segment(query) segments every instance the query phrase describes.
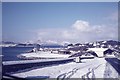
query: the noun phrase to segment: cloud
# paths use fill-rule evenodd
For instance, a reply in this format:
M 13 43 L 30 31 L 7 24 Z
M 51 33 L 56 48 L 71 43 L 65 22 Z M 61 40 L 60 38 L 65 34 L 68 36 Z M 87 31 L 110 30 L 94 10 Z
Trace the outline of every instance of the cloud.
M 76 20 L 76 21 L 72 26 L 70 29 L 71 30 L 68 30 L 64 32 L 63 31 L 63 36 L 69 39 L 70 40 L 71 38 L 71 40 L 79 42 L 80 41 L 84 42 L 87 41 L 93 41 L 100 40 L 113 39 L 117 39 L 118 33 L 118 31 L 117 26 L 110 25 L 112 26 L 108 25 L 110 26 L 106 25 L 90 25 L 90 23 L 86 21 L 80 20 Z
M 87 42 L 99 40 L 113 39 L 117 39 L 118 33 L 118 31 L 117 26 L 109 25 L 110 26 L 106 25 L 91 25 L 88 21 L 80 20 L 76 20 L 72 26 L 67 29 L 63 28 L 59 29 L 61 28 L 48 29 L 38 30 L 37 32 L 38 36 L 38 40 L 40 37 L 40 39 L 50 42 L 54 43 L 61 42 L 61 43 L 65 41 L 68 42 L 76 43 L 77 42 Z
M 70 39 L 68 40 L 73 39 L 77 37 L 76 35 L 76 32 L 73 30 L 67 29 L 69 30 L 66 30 L 62 31 L 61 37 L 65 39 Z
M 47 41 L 46 42 L 46 43 L 53 44 L 58 44 L 58 42 L 57 41 L 49 40 Z
M 85 32 L 85 33 L 89 32 L 90 33 L 91 32 L 98 33 L 102 32 L 105 26 L 103 25 L 90 25 L 90 23 L 86 21 L 81 20 L 77 20 L 73 25 L 72 28 L 76 30 L 73 31 Z
M 62 40 L 61 35 L 62 37 L 62 31 L 65 29 L 52 28 L 54 29 L 48 28 L 50 29 L 42 29 L 36 30 L 36 33 L 38 38 L 36 39 L 39 39 L 44 42 L 45 41 L 51 40 L 52 41 L 56 41 L 57 42 Z
M 81 20 L 77 20 L 73 25 L 72 27 L 77 30 L 82 31 L 88 31 L 89 27 L 89 22 Z

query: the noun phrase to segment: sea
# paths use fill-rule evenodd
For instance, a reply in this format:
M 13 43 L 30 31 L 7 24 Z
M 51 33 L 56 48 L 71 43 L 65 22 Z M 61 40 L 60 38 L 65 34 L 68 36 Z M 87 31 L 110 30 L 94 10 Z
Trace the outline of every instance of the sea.
M 16 61 L 21 60 L 21 59 L 17 57 L 17 55 L 28 52 L 29 51 L 33 49 L 35 47 L 2 47 L 2 54 L 1 58 L 2 56 L 2 61 Z M 60 48 L 62 46 L 44 46 L 44 48 Z

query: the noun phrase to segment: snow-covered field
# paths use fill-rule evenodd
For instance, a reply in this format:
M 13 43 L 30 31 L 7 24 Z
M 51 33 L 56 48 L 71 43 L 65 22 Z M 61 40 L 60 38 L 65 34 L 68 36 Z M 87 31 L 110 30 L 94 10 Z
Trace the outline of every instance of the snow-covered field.
M 25 58 L 67 58 L 71 55 L 66 54 L 62 54 L 52 53 L 49 51 L 45 52 L 43 51 L 39 51 L 37 52 L 25 53 L 18 55 L 21 56 Z
M 45 68 L 40 68 L 31 70 L 24 72 L 13 74 L 12 75 L 24 78 L 35 77 L 33 78 L 37 77 L 42 78 L 40 77 L 53 78 L 109 78 L 104 74 L 107 74 L 108 71 L 106 71 L 106 67 L 107 67 L 106 63 L 107 63 L 105 59 L 103 58 L 95 58 L 93 59 L 86 59 L 80 60 L 83 62 L 79 63 L 71 62 L 69 63 L 57 65 L 44 67 Z M 113 77 L 112 75 L 111 79 Z M 115 72 L 114 74 L 116 74 Z

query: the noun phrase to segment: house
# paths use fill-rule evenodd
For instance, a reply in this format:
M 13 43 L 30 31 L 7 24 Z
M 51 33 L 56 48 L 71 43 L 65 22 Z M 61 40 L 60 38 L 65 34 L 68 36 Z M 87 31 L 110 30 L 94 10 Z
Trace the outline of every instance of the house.
M 114 50 L 108 49 L 107 50 L 103 52 L 104 56 L 106 57 L 110 56 L 114 56 L 113 51 L 114 53 Z
M 67 50 L 61 49 L 63 50 L 58 50 L 58 53 L 63 54 L 70 54 L 72 53 L 68 50 Z

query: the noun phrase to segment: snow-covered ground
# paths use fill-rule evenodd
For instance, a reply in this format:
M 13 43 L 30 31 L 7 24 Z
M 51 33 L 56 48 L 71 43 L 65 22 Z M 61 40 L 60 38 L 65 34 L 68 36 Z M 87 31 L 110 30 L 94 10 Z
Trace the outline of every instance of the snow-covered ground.
M 16 73 L 12 74 L 12 75 L 24 78 L 42 78 L 40 77 L 49 78 L 118 78 L 118 74 L 112 66 L 110 65 L 109 64 L 105 59 L 106 58 L 98 58 L 96 57 L 92 59 L 82 59 L 80 63 L 72 62 L 64 64 L 54 65 L 41 68 L 39 68 L 23 72 Z M 22 54 L 23 56 L 30 57 L 36 56 L 37 57 L 48 57 L 46 58 L 52 57 L 56 58 L 57 57 L 67 57 L 70 55 L 64 55 L 60 54 L 48 53 L 44 52 L 42 53 L 32 53 Z M 103 54 L 103 51 L 107 49 L 100 48 L 102 49 L 98 48 L 93 48 L 95 49 L 90 49 L 88 50 L 92 50 L 98 53 L 98 54 Z M 103 55 L 99 55 L 101 56 Z
M 26 53 L 25 53 L 18 55 L 25 58 L 67 58 L 71 55 L 65 54 L 63 54 L 51 53 L 51 51 L 45 51 L 47 52 L 41 51 L 36 52 Z
M 23 58 L 29 59 L 34 58 L 67 58 L 71 55 L 67 54 L 59 54 L 55 52 L 56 53 L 51 53 L 51 51 L 44 51 L 46 52 L 42 51 L 39 51 L 35 52 L 25 53 L 18 55 L 18 57 Z M 90 48 L 87 50 L 91 50 L 96 52 L 95 53 L 100 57 L 103 57 L 103 51 L 107 50 L 107 48 Z
M 96 56 L 90 55 L 89 56 L 87 55 L 88 56 L 84 55 L 79 56 L 82 58 L 86 58 L 87 56 L 87 58 L 91 57 L 95 57 Z
M 120 76 L 116 70 L 108 63 L 106 63 L 105 71 L 104 76 L 107 78 L 119 78 L 120 80 Z
M 44 67 L 42 68 L 35 69 L 24 72 L 13 74 L 12 75 L 24 78 L 35 77 L 33 78 L 38 77 L 41 78 L 39 77 L 58 78 L 107 78 L 107 76 L 105 74 L 107 73 L 106 68 L 106 63 L 107 63 L 105 59 L 103 58 L 95 58 L 93 59 L 86 59 L 80 60 L 83 62 L 79 63 L 71 62 L 69 63 L 57 65 Z
M 88 50 L 90 51 L 94 51 L 98 56 L 99 57 L 103 57 L 104 56 L 103 53 L 104 51 L 108 49 L 109 48 L 90 48 Z

